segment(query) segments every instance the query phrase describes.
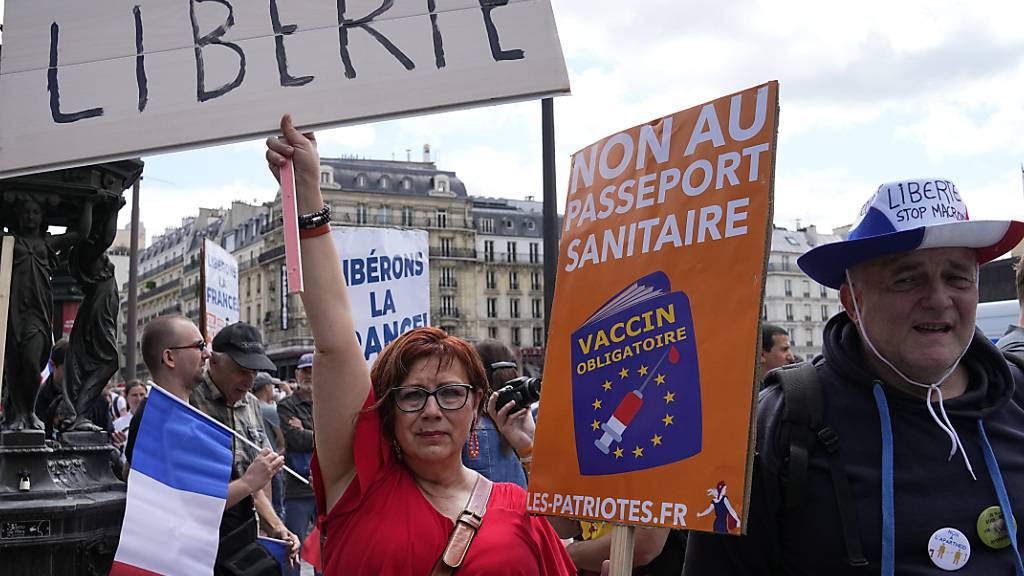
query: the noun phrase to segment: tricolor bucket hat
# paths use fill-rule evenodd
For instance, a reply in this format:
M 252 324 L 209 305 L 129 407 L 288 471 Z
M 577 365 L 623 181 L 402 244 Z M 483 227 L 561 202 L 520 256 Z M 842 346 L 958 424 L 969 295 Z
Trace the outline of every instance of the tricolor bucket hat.
M 817 246 L 798 258 L 797 263 L 806 274 L 820 284 L 837 289 L 844 283 L 846 270 L 856 264 L 887 255 L 921 249 L 944 247 L 962 247 L 975 249 L 979 264 L 990 261 L 1012 249 L 1024 238 L 1024 223 L 1013 220 L 969 221 L 967 208 L 956 186 L 947 179 L 916 179 L 883 184 L 864 205 L 846 240 Z

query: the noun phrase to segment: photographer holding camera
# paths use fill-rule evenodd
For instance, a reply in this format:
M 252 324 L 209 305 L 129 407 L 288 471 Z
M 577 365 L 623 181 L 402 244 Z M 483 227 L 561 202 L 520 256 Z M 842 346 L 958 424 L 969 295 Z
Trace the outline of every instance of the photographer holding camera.
M 514 353 L 504 344 L 494 339 L 485 339 L 474 345 L 487 372 L 489 385 L 492 392 L 487 400 L 485 411 L 463 448 L 462 459 L 465 465 L 495 482 L 509 482 L 517 484 L 525 489 L 527 485 L 526 477 L 532 458 L 535 424 L 530 406 L 539 399 L 540 379 L 523 377 L 519 374 Z

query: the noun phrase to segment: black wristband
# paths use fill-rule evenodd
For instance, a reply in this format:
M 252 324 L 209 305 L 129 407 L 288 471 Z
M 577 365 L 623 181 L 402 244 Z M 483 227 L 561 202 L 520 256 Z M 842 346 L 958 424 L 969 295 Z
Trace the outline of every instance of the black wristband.
M 331 219 L 331 211 L 330 204 L 325 204 L 321 209 L 314 212 L 297 216 L 299 229 L 313 229 L 325 224 L 329 224 Z

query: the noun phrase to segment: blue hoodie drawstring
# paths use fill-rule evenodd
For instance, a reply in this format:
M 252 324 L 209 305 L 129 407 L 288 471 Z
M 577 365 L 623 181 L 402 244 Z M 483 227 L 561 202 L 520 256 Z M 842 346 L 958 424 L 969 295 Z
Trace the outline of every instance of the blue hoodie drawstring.
M 885 394 L 881 382 L 875 381 L 873 391 L 880 420 L 881 431 L 882 507 L 882 521 L 881 576 L 895 576 L 895 560 L 894 556 L 895 536 L 893 462 L 893 439 L 890 415 Z M 1000 469 L 993 450 L 987 438 L 983 422 L 980 418 L 977 423 L 987 469 L 992 480 L 1008 531 L 1012 549 L 1015 556 L 1015 568 L 1016 576 L 1024 576 L 1024 566 L 1018 545 L 1016 523 Z

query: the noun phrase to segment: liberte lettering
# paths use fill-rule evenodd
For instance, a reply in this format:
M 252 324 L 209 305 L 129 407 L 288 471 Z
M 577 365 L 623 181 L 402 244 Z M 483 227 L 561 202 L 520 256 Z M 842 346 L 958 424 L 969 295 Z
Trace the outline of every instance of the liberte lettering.
M 223 39 L 236 24 L 233 0 L 187 0 L 195 60 L 197 102 L 206 102 L 222 97 L 243 85 L 248 67 L 252 66 L 242 45 Z M 394 6 L 394 0 L 382 0 L 378 7 L 366 14 L 354 14 L 349 11 L 345 0 L 332 0 L 336 6 L 340 64 L 346 79 L 356 79 L 359 72 L 359 58 L 350 47 L 350 34 L 366 34 L 407 71 L 413 71 L 417 65 L 413 57 L 401 47 L 399 38 L 390 38 L 373 25 Z M 61 110 L 58 49 L 60 38 L 60 25 L 55 21 L 51 24 L 47 84 L 52 121 L 56 123 L 69 123 L 104 116 L 104 107 L 98 106 L 77 111 Z M 313 75 L 294 76 L 289 67 L 286 38 L 297 33 L 297 25 L 283 22 L 278 0 L 268 0 L 269 25 L 273 32 L 275 61 L 280 86 L 284 88 L 305 86 L 316 81 Z M 478 0 L 481 17 L 480 33 L 485 35 L 492 60 L 497 62 L 525 59 L 525 50 L 502 46 L 499 26 L 492 13 L 497 9 L 506 6 L 509 0 Z M 140 5 L 132 7 L 131 19 L 136 61 L 135 74 L 138 93 L 138 113 L 143 114 L 150 100 L 144 48 L 145 16 Z M 444 45 L 444 15 L 438 12 L 435 0 L 426 0 L 428 11 L 421 18 L 430 35 L 435 69 L 439 70 L 447 66 Z M 235 54 L 230 60 L 231 70 L 217 70 L 217 77 L 232 77 L 230 81 L 214 87 L 207 86 L 208 66 L 205 53 L 212 50 L 227 50 Z M 223 16 L 212 22 L 204 21 L 197 12 L 197 5 L 206 3 L 220 5 Z M 206 20 L 211 20 L 209 10 L 205 9 Z

